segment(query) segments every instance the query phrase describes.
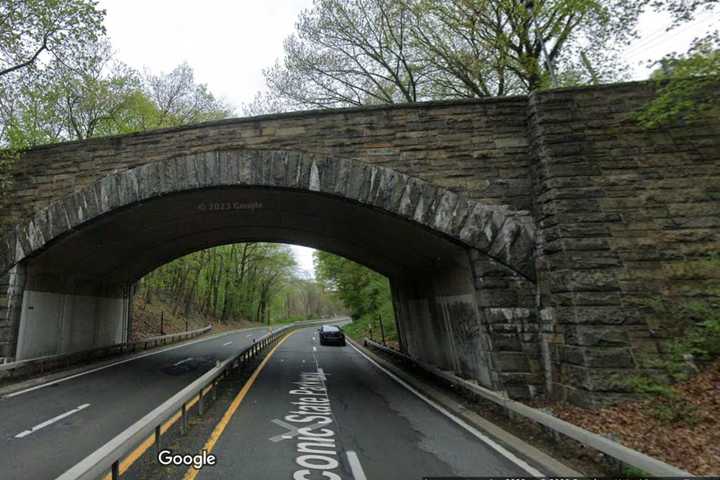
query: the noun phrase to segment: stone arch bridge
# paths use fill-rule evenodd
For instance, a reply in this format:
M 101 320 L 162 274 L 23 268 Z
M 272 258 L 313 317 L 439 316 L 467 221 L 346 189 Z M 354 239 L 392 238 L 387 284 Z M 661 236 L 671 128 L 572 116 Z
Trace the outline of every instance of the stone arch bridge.
M 547 394 L 585 404 L 622 399 L 629 391 L 622 378 L 641 365 L 637 357 L 659 353 L 643 301 L 668 291 L 674 279 L 668 274 L 673 264 L 718 249 L 720 218 L 720 131 L 717 123 L 648 131 L 636 126 L 631 115 L 654 95 L 651 84 L 637 83 L 602 87 L 549 91 L 525 97 L 294 113 L 223 121 L 173 129 L 40 147 L 27 151 L 15 165 L 14 184 L 0 204 L 0 356 L 18 360 L 124 341 L 132 325 L 128 291 L 135 281 L 161 264 L 201 248 L 240 241 L 273 241 L 300 244 L 331 251 L 369 266 L 390 278 L 402 349 L 415 357 L 521 399 Z

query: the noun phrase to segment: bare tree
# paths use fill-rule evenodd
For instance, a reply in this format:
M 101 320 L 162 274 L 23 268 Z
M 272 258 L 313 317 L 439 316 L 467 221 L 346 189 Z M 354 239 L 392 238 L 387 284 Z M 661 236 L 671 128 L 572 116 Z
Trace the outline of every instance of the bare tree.
M 618 49 L 634 37 L 637 20 L 648 0 L 630 1 L 618 0 L 320 0 L 299 16 L 295 33 L 286 40 L 284 59 L 265 72 L 269 95 L 260 95 L 253 104 L 256 110 L 272 111 L 278 106 L 297 108 L 318 108 L 454 98 L 467 98 L 525 93 L 549 85 L 550 72 L 556 72 L 559 84 L 570 85 L 622 78 L 623 71 Z

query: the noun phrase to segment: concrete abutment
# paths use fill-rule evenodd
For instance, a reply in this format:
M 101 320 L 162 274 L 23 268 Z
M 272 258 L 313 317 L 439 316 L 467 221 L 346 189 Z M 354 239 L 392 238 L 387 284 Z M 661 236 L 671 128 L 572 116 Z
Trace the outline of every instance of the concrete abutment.
M 0 347 L 2 351 L 1 356 L 17 361 L 47 356 L 66 354 L 126 342 L 129 334 L 129 318 L 130 298 L 128 289 L 122 285 L 107 286 L 83 285 L 75 281 L 72 274 L 65 272 L 53 276 L 34 270 L 32 259 L 17 264 L 10 272 L 9 305 L 5 318 L 8 333 Z

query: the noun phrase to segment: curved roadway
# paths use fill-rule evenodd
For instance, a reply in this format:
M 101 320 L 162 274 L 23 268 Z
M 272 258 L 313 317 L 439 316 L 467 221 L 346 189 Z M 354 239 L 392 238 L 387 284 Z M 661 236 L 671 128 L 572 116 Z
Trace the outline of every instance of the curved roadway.
M 27 479 L 39 480 L 55 478 L 93 452 L 214 366 L 217 360 L 223 360 L 251 344 L 254 339 L 266 333 L 266 328 L 260 327 L 217 336 L 163 349 L 128 361 L 119 361 L 107 367 L 81 374 L 75 377 L 7 395 L 0 400 L 0 477 L 4 480 Z

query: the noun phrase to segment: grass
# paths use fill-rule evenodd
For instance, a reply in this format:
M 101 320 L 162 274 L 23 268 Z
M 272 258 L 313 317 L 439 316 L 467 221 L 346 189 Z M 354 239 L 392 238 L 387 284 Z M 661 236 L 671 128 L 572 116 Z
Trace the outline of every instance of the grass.
M 361 341 L 365 338 L 369 338 L 377 342 L 382 342 L 382 334 L 377 316 L 369 314 L 358 318 L 353 318 L 353 322 L 342 328 L 348 336 L 357 341 Z M 394 317 L 387 315 L 381 315 L 383 320 L 382 323 L 385 335 L 385 341 L 391 345 L 396 345 L 398 341 L 398 337 L 395 324 Z

